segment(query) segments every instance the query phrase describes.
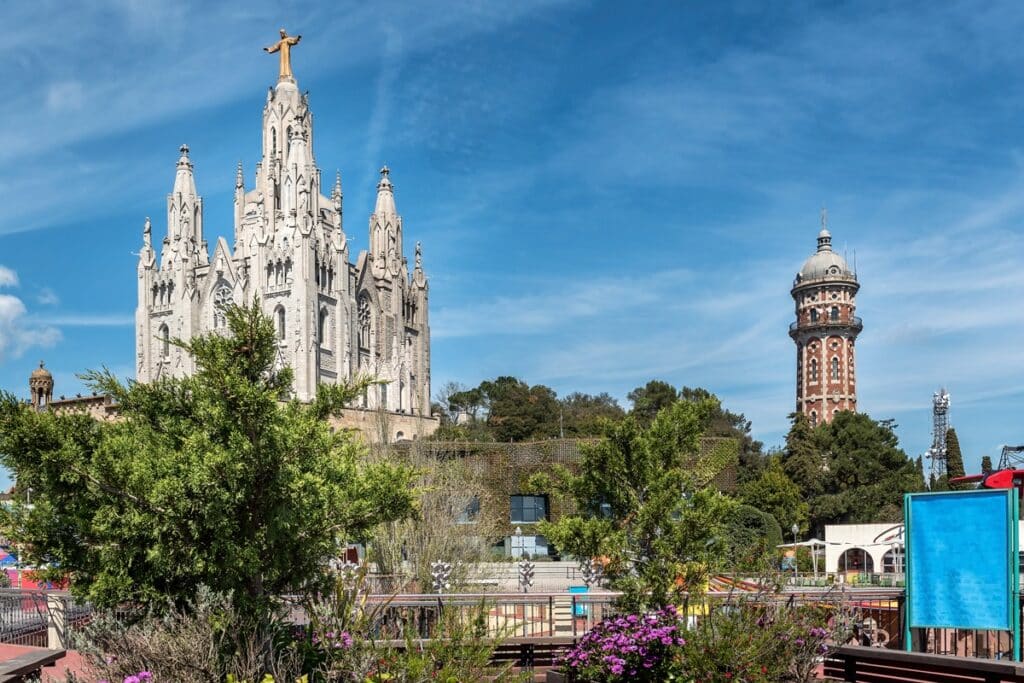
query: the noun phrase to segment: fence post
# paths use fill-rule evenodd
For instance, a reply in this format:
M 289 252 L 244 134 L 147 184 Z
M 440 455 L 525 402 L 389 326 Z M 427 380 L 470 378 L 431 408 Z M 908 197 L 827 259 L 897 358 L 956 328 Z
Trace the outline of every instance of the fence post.
M 46 597 L 48 619 L 47 628 L 47 648 L 52 649 L 67 649 L 68 645 L 67 638 L 67 603 L 64 596 L 47 592 Z

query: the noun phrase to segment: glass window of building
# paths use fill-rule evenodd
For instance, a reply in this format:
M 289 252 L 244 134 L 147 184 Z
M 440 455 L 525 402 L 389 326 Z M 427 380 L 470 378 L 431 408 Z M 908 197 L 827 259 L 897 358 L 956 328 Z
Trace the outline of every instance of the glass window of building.
M 540 495 L 513 495 L 510 499 L 510 521 L 513 523 L 534 523 L 540 521 L 545 520 L 547 516 L 547 503 L 546 496 Z

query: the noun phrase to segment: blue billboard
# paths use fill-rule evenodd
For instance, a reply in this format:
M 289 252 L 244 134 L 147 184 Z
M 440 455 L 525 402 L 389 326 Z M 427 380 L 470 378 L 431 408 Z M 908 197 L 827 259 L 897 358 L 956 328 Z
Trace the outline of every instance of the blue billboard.
M 1002 489 L 906 494 L 904 503 L 907 568 L 907 648 L 911 646 L 909 628 L 939 628 L 1013 631 L 1015 642 L 1019 642 L 1018 584 L 1018 490 Z

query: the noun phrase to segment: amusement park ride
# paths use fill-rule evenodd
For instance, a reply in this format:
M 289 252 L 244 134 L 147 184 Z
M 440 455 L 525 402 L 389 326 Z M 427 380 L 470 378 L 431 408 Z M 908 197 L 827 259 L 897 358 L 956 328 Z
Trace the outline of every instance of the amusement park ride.
M 1017 488 L 1019 494 L 1024 499 L 1024 445 L 1019 446 L 1003 446 L 998 469 L 986 473 L 956 477 L 949 480 L 951 484 L 979 482 L 980 488 L 999 489 Z

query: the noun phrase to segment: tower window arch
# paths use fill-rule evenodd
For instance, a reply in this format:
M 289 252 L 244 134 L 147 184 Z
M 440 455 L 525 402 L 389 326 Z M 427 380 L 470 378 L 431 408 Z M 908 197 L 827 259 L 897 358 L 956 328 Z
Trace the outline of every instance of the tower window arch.
M 275 309 L 275 321 L 278 340 L 284 340 L 286 333 L 286 316 L 284 306 L 278 305 Z
M 817 412 L 815 411 L 811 411 L 809 418 L 810 426 L 814 428 L 817 424 Z
M 809 363 L 810 375 L 810 381 L 815 382 L 818 380 L 818 364 L 817 359 L 812 358 Z
M 812 323 L 817 322 L 819 318 L 819 314 L 817 309 L 813 308 L 810 311 L 810 320 Z
M 839 380 L 839 369 L 840 365 L 839 358 L 834 356 L 831 360 L 831 380 Z
M 169 329 L 166 324 L 162 324 L 159 329 L 158 335 L 160 339 L 161 347 L 161 354 L 164 359 L 170 356 L 170 346 Z
M 830 320 L 835 322 L 839 322 L 839 309 L 836 305 L 830 308 Z

